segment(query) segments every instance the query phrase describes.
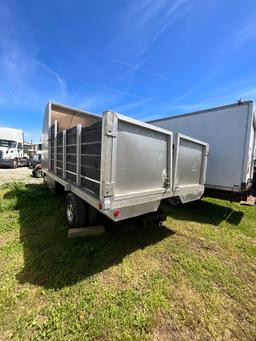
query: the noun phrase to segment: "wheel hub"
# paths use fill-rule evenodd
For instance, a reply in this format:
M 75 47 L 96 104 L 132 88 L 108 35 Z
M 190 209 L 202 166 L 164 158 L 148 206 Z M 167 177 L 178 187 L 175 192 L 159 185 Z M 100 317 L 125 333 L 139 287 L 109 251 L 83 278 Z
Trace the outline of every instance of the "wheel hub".
M 67 217 L 67 218 L 69 222 L 73 222 L 74 215 L 74 211 L 73 207 L 72 202 L 69 202 L 67 205 L 67 211 L 66 209 Z

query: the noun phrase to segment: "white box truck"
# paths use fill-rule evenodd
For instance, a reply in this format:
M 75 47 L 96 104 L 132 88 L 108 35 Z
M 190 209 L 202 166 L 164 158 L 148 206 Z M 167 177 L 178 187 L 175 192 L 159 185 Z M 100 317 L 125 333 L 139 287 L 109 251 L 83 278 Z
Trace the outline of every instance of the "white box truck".
M 42 160 L 43 170 L 46 174 L 48 186 L 52 189 L 60 188 L 67 192 L 66 207 L 67 224 L 72 227 L 77 227 L 96 224 L 95 218 L 97 211 L 114 221 L 117 221 L 157 211 L 162 199 L 173 198 L 179 198 L 183 203 L 198 199 L 203 195 L 207 162 L 208 144 L 181 134 L 175 134 L 171 132 L 130 118 L 111 111 L 106 111 L 100 116 L 58 104 L 49 102 L 45 111 L 42 135 Z
M 0 167 L 5 166 L 15 168 L 20 165 L 27 165 L 29 159 L 28 155 L 24 149 L 26 143 L 24 141 L 24 135 L 22 130 L 18 129 L 4 127 L 0 127 Z
M 176 132 L 180 132 L 205 141 L 210 145 L 210 149 L 206 179 L 206 188 L 239 193 L 247 191 L 250 187 L 253 179 L 255 156 L 255 139 L 256 119 L 252 101 L 240 102 L 232 104 L 191 113 L 163 118 L 147 122 L 161 128 Z

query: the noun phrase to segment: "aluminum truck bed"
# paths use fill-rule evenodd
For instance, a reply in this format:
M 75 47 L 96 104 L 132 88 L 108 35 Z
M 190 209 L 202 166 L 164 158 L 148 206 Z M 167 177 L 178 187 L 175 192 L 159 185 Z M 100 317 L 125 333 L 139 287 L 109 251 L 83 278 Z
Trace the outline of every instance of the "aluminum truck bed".
M 200 141 L 178 134 L 153 126 L 110 111 L 103 112 L 102 117 L 57 104 L 49 103 L 46 109 L 43 132 L 44 144 L 42 156 L 43 166 L 48 178 L 63 185 L 65 190 L 72 192 L 113 220 L 117 221 L 155 211 L 157 210 L 162 199 L 177 196 L 184 202 L 198 199 L 203 195 L 207 158 L 208 145 Z

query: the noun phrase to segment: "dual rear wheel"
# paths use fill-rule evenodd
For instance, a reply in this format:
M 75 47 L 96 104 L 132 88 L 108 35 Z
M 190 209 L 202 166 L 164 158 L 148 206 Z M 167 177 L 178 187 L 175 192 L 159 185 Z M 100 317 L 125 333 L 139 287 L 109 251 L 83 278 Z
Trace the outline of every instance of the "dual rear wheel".
M 99 212 L 93 207 L 88 204 L 83 200 L 74 194 L 72 193 L 68 193 L 66 197 L 66 215 L 67 223 L 70 228 L 75 228 L 96 225 L 99 221 Z

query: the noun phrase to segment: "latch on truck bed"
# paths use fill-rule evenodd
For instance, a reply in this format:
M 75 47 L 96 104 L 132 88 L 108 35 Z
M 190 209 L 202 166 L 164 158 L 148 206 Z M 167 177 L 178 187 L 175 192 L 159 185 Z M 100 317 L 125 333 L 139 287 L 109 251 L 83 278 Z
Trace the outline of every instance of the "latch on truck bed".
M 114 193 L 114 187 L 115 183 L 113 182 L 105 182 L 104 185 L 104 190 L 105 196 L 112 196 Z
M 112 113 L 111 113 L 106 116 L 106 124 L 104 124 L 104 134 L 108 136 L 115 137 L 117 136 L 117 124 L 115 124 L 115 115 Z

